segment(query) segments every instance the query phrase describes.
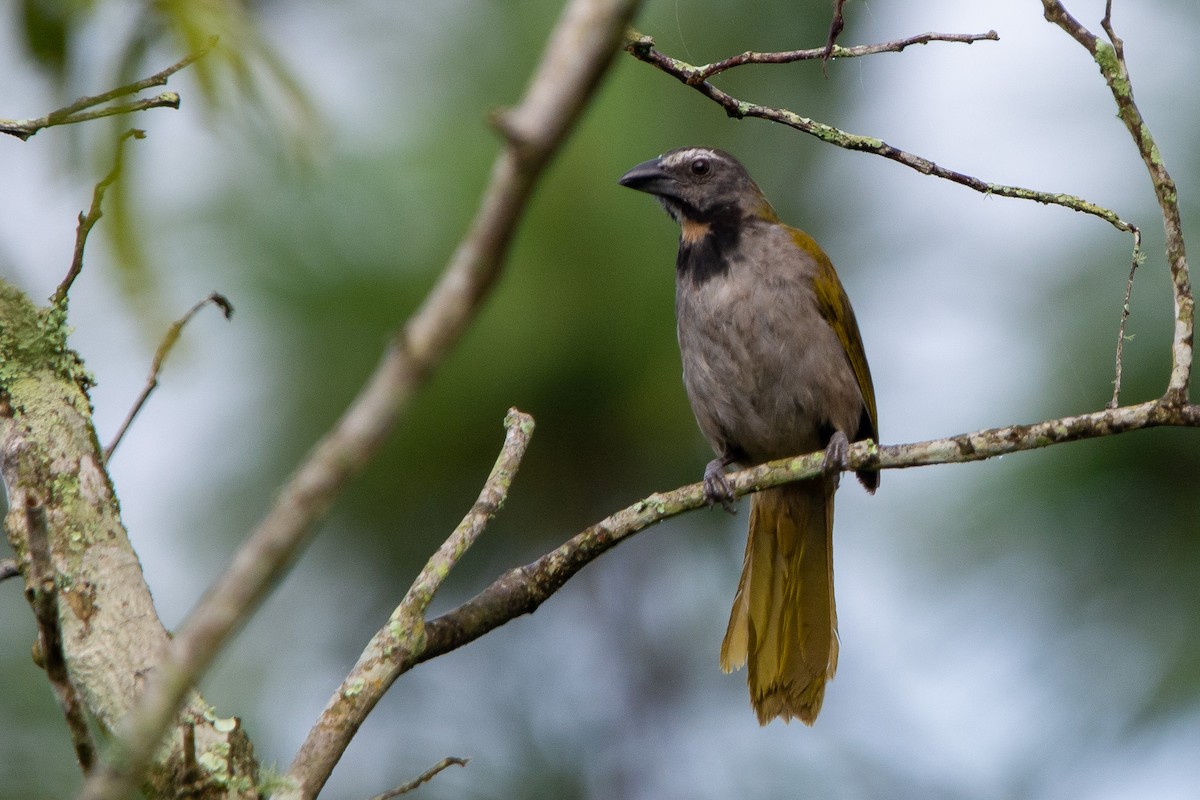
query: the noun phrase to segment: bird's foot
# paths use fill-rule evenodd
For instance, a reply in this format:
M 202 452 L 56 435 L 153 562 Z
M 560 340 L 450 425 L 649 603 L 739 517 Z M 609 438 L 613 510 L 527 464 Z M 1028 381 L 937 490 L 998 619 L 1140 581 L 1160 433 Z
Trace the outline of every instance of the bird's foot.
M 734 506 L 735 495 L 724 472 L 726 464 L 723 459 L 718 458 L 709 462 L 705 467 L 703 482 L 704 494 L 707 505 L 710 507 L 719 502 L 724 510 L 732 514 L 736 513 Z
M 841 474 L 847 467 L 849 441 L 845 433 L 839 430 L 834 432 L 824 452 L 823 465 L 823 471 L 827 477 L 832 478 L 835 488 L 840 481 Z

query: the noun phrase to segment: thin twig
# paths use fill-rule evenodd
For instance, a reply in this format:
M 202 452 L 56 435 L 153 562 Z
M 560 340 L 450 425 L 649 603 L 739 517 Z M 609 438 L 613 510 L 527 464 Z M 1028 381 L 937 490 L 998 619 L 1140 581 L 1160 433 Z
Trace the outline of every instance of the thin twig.
M 72 260 L 68 272 L 50 299 L 53 305 L 61 306 L 66 302 L 70 288 L 82 270 L 85 245 L 92 228 L 103 215 L 102 204 L 106 191 L 119 177 L 123 168 L 124 144 L 130 138 L 141 139 L 145 138 L 145 132 L 138 129 L 129 129 L 117 139 L 113 167 L 105 177 L 95 185 L 91 204 L 87 212 L 79 214 Z
M 1177 189 L 1148 126 L 1134 101 L 1132 85 L 1124 57 L 1123 44 L 1114 31 L 1111 18 L 1111 2 L 1106 3 L 1106 12 L 1102 25 L 1112 43 L 1104 42 L 1068 13 L 1059 0 L 1043 0 L 1045 19 L 1059 27 L 1084 47 L 1092 55 L 1113 96 L 1120 116 L 1134 142 L 1150 177 L 1163 220 L 1166 237 L 1166 255 L 1171 276 L 1175 307 L 1175 320 L 1172 348 L 1172 368 L 1164 399 L 1170 403 L 1183 404 L 1188 402 L 1191 369 L 1193 356 L 1194 318 L 1195 307 L 1190 281 Z
M 83 705 L 70 679 L 63 649 L 62 634 L 59 624 L 58 594 L 49 538 L 48 519 L 45 506 L 35 492 L 27 490 L 24 494 L 24 514 L 30 562 L 30 571 L 26 584 L 26 592 L 34 612 L 39 634 L 39 648 L 43 665 L 65 720 L 78 761 L 85 775 L 93 769 L 96 751 L 87 723 Z
M 351 671 L 333 694 L 296 755 L 286 777 L 306 796 L 317 795 L 366 717 L 400 674 L 389 654 L 397 650 L 416 650 L 424 638 L 424 614 L 438 588 L 505 501 L 534 429 L 533 417 L 511 408 L 505 418 L 506 436 L 501 451 L 474 505 L 452 534 L 429 560 L 387 622 L 371 639 Z
M 1106 0 L 1105 13 L 1101 23 L 1102 28 L 1106 33 L 1113 46 L 1119 60 L 1124 64 L 1124 58 L 1123 41 L 1116 34 L 1112 24 L 1112 4 L 1111 0 Z
M 428 781 L 450 766 L 454 765 L 465 767 L 471 759 L 459 757 L 447 757 L 430 768 L 413 780 L 396 788 L 375 796 L 372 800 L 389 800 L 412 791 Z
M 103 453 L 104 460 L 107 464 L 132 423 L 158 384 L 158 377 L 166 359 L 179 339 L 185 325 L 206 305 L 211 303 L 221 310 L 226 320 L 231 319 L 233 312 L 233 308 L 229 300 L 222 294 L 213 292 L 193 305 L 187 312 L 169 327 L 154 355 L 147 380 L 141 392 Z
M 695 66 L 673 59 L 674 69 L 687 76 L 685 82 L 694 86 L 732 68 L 750 64 L 781 64 L 825 58 L 826 47 L 774 52 L 761 52 L 749 51 L 701 66 Z M 953 34 L 930 32 L 888 42 L 850 47 L 833 46 L 832 58 L 853 58 L 885 53 L 897 53 L 916 45 L 923 45 L 933 42 L 971 43 L 981 41 L 999 41 L 999 35 L 993 30 L 982 34 Z M 630 43 L 653 46 L 653 38 L 631 31 L 628 36 L 627 50 Z
M 88 110 L 120 98 L 135 94 L 151 87 L 166 85 L 170 77 L 205 55 L 216 46 L 218 38 L 214 36 L 200 49 L 168 67 L 148 77 L 96 95 L 82 97 L 70 104 L 38 118 L 21 120 L 0 120 L 0 133 L 6 133 L 26 141 L 40 130 L 48 127 L 82 122 L 100 117 L 135 112 L 152 108 L 168 107 L 179 108 L 179 96 L 173 92 L 162 93 L 155 97 L 117 105 L 93 111 Z
M 501 451 L 474 505 L 448 538 L 428 561 L 411 586 L 393 616 L 394 621 L 421 620 L 439 588 L 453 568 L 482 533 L 492 518 L 503 506 L 507 498 L 511 485 L 530 442 L 535 426 L 533 417 L 514 408 L 510 408 L 504 420 L 506 435 Z
M 543 171 L 571 131 L 609 66 L 640 0 L 569 0 L 520 104 L 499 117 L 507 141 L 496 160 L 478 212 L 434 288 L 390 344 L 379 365 L 332 429 L 318 442 L 277 495 L 272 508 L 239 549 L 227 571 L 216 580 L 174 636 L 138 704 L 128 716 L 120 738 L 86 783 L 80 800 L 117 800 L 133 789 L 186 694 L 232 633 L 244 622 L 298 554 L 312 530 L 352 478 L 363 471 L 390 434 L 414 393 L 460 340 L 500 276 L 511 239 Z
M 1131 313 L 1131 297 L 1136 272 L 1142 261 L 1143 256 L 1140 250 L 1141 238 L 1140 230 L 1135 227 L 1133 231 L 1134 245 L 1130 268 L 1119 325 L 1117 342 L 1115 350 L 1115 371 L 1113 396 L 1105 408 L 1114 409 L 1119 407 L 1123 365 L 1123 349 L 1126 336 L 1127 323 Z
M 115 104 L 91 111 L 82 112 L 71 117 L 69 123 L 77 123 L 145 110 L 156 108 L 164 108 L 179 109 L 181 102 L 180 96 L 175 91 L 168 91 L 149 98 L 145 98 L 126 103 Z
M 827 77 L 827 71 L 828 63 L 831 58 L 839 36 L 843 32 L 845 24 L 843 10 L 845 0 L 833 0 L 833 13 L 827 37 L 827 41 L 822 53 L 822 72 Z

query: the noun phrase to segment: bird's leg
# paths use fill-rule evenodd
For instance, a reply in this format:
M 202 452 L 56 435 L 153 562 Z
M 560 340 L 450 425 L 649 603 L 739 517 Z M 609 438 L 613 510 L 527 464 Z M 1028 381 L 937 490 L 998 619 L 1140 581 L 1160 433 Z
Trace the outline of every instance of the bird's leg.
M 824 451 L 823 469 L 827 477 L 832 478 L 835 489 L 840 482 L 841 473 L 846 469 L 849 445 L 849 439 L 843 431 L 838 430 L 833 433 Z
M 725 475 L 725 469 L 734 459 L 727 456 L 722 456 L 714 459 L 707 464 L 704 471 L 703 485 L 706 503 L 710 507 L 719 502 L 724 510 L 732 514 L 736 513 L 733 502 L 735 495 Z

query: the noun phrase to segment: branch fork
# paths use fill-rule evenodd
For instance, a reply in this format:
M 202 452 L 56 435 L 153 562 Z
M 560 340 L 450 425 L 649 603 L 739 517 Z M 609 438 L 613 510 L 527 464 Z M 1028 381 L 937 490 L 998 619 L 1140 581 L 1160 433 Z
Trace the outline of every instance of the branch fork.
M 18 120 L 0 119 L 0 133 L 9 134 L 25 142 L 42 129 L 60 125 L 75 124 L 109 116 L 133 113 L 154 108 L 179 108 L 181 97 L 174 91 L 163 92 L 153 97 L 140 99 L 126 103 L 112 103 L 117 99 L 133 95 L 152 87 L 166 85 L 170 77 L 209 53 L 217 45 L 218 37 L 212 37 L 202 48 L 186 56 L 174 64 L 148 77 L 97 95 L 81 97 L 70 104 L 37 118 Z

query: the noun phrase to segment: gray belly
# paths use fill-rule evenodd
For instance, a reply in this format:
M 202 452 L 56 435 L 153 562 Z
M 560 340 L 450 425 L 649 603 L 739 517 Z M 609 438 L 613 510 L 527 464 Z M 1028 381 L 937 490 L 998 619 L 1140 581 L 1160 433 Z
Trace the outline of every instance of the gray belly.
M 706 307 L 705 300 L 722 299 L 718 295 L 707 298 L 679 298 L 679 338 L 685 387 L 700 428 L 718 455 L 741 453 L 748 464 L 822 449 L 833 429 L 853 432 L 863 403 L 854 374 L 837 338 L 806 295 L 792 298 L 744 296 L 720 309 Z

